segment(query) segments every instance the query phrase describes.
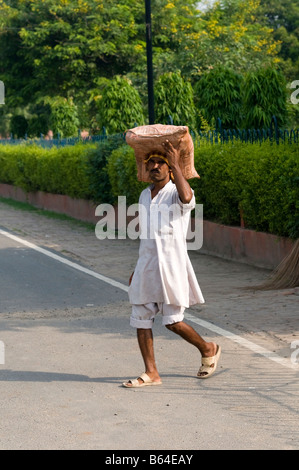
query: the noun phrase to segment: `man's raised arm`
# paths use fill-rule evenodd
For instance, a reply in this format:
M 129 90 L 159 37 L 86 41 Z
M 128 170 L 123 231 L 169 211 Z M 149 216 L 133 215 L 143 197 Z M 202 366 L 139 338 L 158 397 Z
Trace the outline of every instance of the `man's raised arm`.
M 192 199 L 193 195 L 191 188 L 188 182 L 183 175 L 179 163 L 180 153 L 178 149 L 174 148 L 172 144 L 168 140 L 163 144 L 165 151 L 174 178 L 174 182 L 176 185 L 179 195 L 181 201 L 185 204 L 189 203 Z

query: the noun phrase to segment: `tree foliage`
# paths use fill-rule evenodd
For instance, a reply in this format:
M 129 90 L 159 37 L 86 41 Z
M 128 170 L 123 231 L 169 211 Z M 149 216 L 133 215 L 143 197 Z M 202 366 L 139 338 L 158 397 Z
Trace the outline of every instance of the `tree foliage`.
M 217 118 L 220 118 L 224 128 L 233 128 L 240 127 L 242 120 L 242 100 L 241 93 L 242 75 L 227 67 L 219 66 L 208 71 L 202 75 L 194 87 L 195 99 L 195 103 L 200 116 L 202 116 L 211 124 L 216 122 Z M 200 122 L 198 122 L 198 127 L 200 126 Z
M 68 137 L 76 135 L 78 130 L 79 122 L 77 111 L 77 107 L 71 98 L 67 99 L 63 97 L 59 96 L 53 97 L 47 97 L 43 98 L 43 103 L 50 106 L 50 115 L 49 124 L 54 134 L 63 137 Z
M 299 5 L 298 1 L 290 0 L 261 0 L 258 12 L 259 23 L 268 25 L 273 31 L 273 38 L 280 43 L 278 55 L 280 59 L 282 67 L 286 76 L 291 81 L 299 78 L 299 57 L 298 53 L 299 47 Z
M 245 127 L 251 127 L 255 128 L 270 127 L 272 116 L 276 117 L 279 126 L 283 126 L 286 124 L 287 114 L 286 85 L 284 76 L 273 68 L 263 68 L 255 72 L 249 72 L 245 78 L 243 90 L 243 99 L 245 122 Z
M 97 128 L 96 115 L 98 111 L 98 104 L 108 80 L 112 80 L 117 75 L 131 79 L 141 98 L 146 110 L 147 90 L 145 24 L 145 9 L 144 0 L 34 0 L 0 0 L 0 37 L 1 43 L 0 76 L 6 85 L 6 99 L 5 112 L 7 116 L 22 114 L 30 120 L 33 116 L 31 108 L 44 97 L 62 97 L 67 101 L 72 99 L 77 107 L 80 126 Z M 294 0 L 222 0 L 214 2 L 207 10 L 199 11 L 198 2 L 191 0 L 152 0 L 152 29 L 154 76 L 156 84 L 164 73 L 181 73 L 181 77 L 193 86 L 208 71 L 221 65 L 242 74 L 275 64 L 279 65 L 287 76 L 297 80 L 298 68 L 298 3 Z
M 184 80 L 179 72 L 173 73 L 172 72 L 161 75 L 155 86 L 155 116 L 156 122 L 164 124 L 170 123 L 170 116 L 174 125 L 187 125 L 194 129 L 196 125 L 194 100 L 193 99 L 193 90 L 190 82 Z
M 257 68 L 264 64 L 269 64 L 276 61 L 280 43 L 273 38 L 271 26 L 258 22 L 259 6 L 260 0 L 250 0 L 245 2 L 241 0 L 222 0 L 214 2 L 210 8 L 198 17 L 195 30 L 190 36 L 185 37 L 179 52 L 177 61 L 182 72 L 196 78 L 212 66 L 224 65 L 243 73 L 247 70 Z
M 144 123 L 143 109 L 141 100 L 137 91 L 128 80 L 117 75 L 104 89 L 102 96 L 97 102 L 98 110 L 97 121 L 100 128 L 105 127 L 107 132 L 111 134 L 120 132 L 124 132 L 129 128 L 133 127 L 135 123 L 141 125 Z

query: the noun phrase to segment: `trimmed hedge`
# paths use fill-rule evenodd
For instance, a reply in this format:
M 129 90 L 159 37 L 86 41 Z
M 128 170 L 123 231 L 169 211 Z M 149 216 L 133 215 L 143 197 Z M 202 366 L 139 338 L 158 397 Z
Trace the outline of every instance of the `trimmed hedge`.
M 204 204 L 204 218 L 228 225 L 239 225 L 242 216 L 246 228 L 272 233 L 280 236 L 299 237 L 299 146 L 295 144 L 271 144 L 271 142 L 248 144 L 237 142 L 220 145 L 202 144 L 195 150 L 195 165 L 202 179 L 194 182 L 193 187 L 197 197 L 197 201 Z
M 96 203 L 100 202 L 113 204 L 115 202 L 115 198 L 108 173 L 108 165 L 107 167 L 108 160 L 112 152 L 119 147 L 124 144 L 124 138 L 122 134 L 118 134 L 113 136 L 110 136 L 105 140 L 99 143 L 95 148 L 88 151 L 88 161 L 87 172 L 90 182 L 91 198 Z
M 271 144 L 271 142 L 246 144 L 237 141 L 220 145 L 207 143 L 200 139 L 195 146 L 195 165 L 202 178 L 189 181 L 195 192 L 197 203 L 203 203 L 205 219 L 229 225 L 240 226 L 241 216 L 247 228 L 293 238 L 299 238 L 299 146 L 295 144 Z M 26 191 L 42 191 L 69 195 L 74 198 L 90 199 L 97 203 L 116 203 L 118 195 L 126 196 L 128 205 L 137 202 L 141 191 L 147 184 L 138 182 L 136 176 L 136 164 L 133 150 L 126 144 L 121 136 L 116 136 L 97 144 L 81 144 L 60 148 L 44 149 L 35 145 L 0 146 L 0 181 L 20 187 Z
M 112 152 L 107 164 L 108 173 L 114 197 L 114 202 L 117 202 L 118 195 L 126 196 L 128 205 L 138 202 L 140 193 L 144 188 L 148 186 L 148 183 L 139 182 L 136 177 L 137 173 L 136 163 L 133 149 L 127 145 L 123 145 L 123 146 Z
M 270 142 L 250 144 L 245 144 L 238 141 L 221 145 L 210 144 L 202 141 L 195 147 L 195 166 L 202 178 L 189 181 L 195 193 L 197 203 L 203 204 L 205 219 L 228 225 L 240 226 L 242 217 L 246 228 L 294 238 L 299 238 L 299 145 L 283 144 L 277 145 Z M 124 146 L 111 153 L 108 163 L 108 172 L 114 195 L 126 195 L 128 204 L 138 201 L 139 192 L 146 186 L 136 180 L 136 165 L 133 151 L 129 146 Z
M 90 145 L 78 144 L 74 146 L 70 146 L 58 148 L 45 149 L 35 145 L 30 145 L 23 144 L 19 145 L 0 145 L 0 181 L 3 183 L 11 184 L 19 187 L 26 191 L 42 191 L 57 194 L 65 194 L 75 198 L 85 198 L 89 199 L 91 197 L 90 182 L 87 173 L 87 167 L 88 163 L 87 156 L 89 150 L 95 147 L 95 145 Z

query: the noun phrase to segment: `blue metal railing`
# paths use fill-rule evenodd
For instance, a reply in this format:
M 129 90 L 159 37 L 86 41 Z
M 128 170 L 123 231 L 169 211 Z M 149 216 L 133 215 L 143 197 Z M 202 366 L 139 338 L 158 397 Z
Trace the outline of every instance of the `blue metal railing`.
M 240 141 L 246 143 L 251 143 L 269 141 L 278 143 L 299 143 L 299 129 L 282 129 L 278 127 L 276 117 L 273 116 L 270 128 L 254 129 L 223 129 L 220 117 L 216 122 L 216 129 L 205 131 L 194 131 L 190 128 L 190 132 L 197 145 L 203 140 L 212 144 L 222 144 L 234 141 Z M 46 139 L 42 136 L 38 138 L 31 139 L 26 136 L 22 139 L 16 139 L 12 138 L 6 139 L 0 139 L 0 144 L 9 144 L 13 145 L 22 144 L 34 144 L 39 145 L 45 148 L 60 147 L 82 143 L 91 143 L 100 142 L 109 138 L 104 127 L 101 134 L 89 136 L 85 138 L 81 137 L 79 130 L 77 137 L 61 138 L 58 136 L 52 139 Z M 168 119 L 168 124 L 173 124 L 173 120 L 170 115 Z M 115 134 L 125 138 L 125 133 Z
M 39 145 L 45 148 L 59 147 L 70 146 L 74 145 L 78 143 L 90 143 L 99 142 L 104 140 L 108 137 L 104 128 L 101 134 L 88 136 L 88 137 L 80 137 L 80 131 L 78 131 L 78 136 L 74 137 L 62 138 L 58 135 L 57 137 L 51 139 L 47 139 L 42 136 L 39 138 L 29 138 L 26 136 L 23 138 L 14 139 L 13 137 L 5 139 L 0 139 L 0 144 L 9 144 L 13 145 L 26 144 L 34 144 Z
M 221 144 L 234 141 L 240 141 L 246 143 L 259 143 L 267 141 L 276 142 L 277 144 L 282 143 L 299 143 L 299 129 L 282 129 L 278 127 L 276 117 L 273 115 L 271 125 L 269 128 L 255 129 L 223 129 L 222 127 L 220 118 L 217 119 L 217 125 L 215 130 L 205 131 L 198 131 L 199 138 L 199 145 L 200 143 L 200 139 L 202 139 L 213 144 Z

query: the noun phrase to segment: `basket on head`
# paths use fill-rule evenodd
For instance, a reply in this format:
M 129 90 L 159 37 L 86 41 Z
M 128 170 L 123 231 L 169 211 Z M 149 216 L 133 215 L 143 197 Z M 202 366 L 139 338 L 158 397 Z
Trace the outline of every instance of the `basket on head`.
M 187 126 L 180 126 L 155 124 L 153 125 L 147 125 L 134 128 L 127 131 L 126 136 L 126 141 L 134 150 L 137 167 L 137 177 L 139 181 L 149 182 L 151 181 L 145 165 L 144 161 L 150 154 L 155 152 L 164 154 L 164 149 L 163 144 L 167 140 L 176 148 L 180 150 L 180 159 L 179 164 L 181 168 L 183 175 L 186 179 L 199 178 L 199 176 L 194 166 L 194 148 L 192 139 Z

